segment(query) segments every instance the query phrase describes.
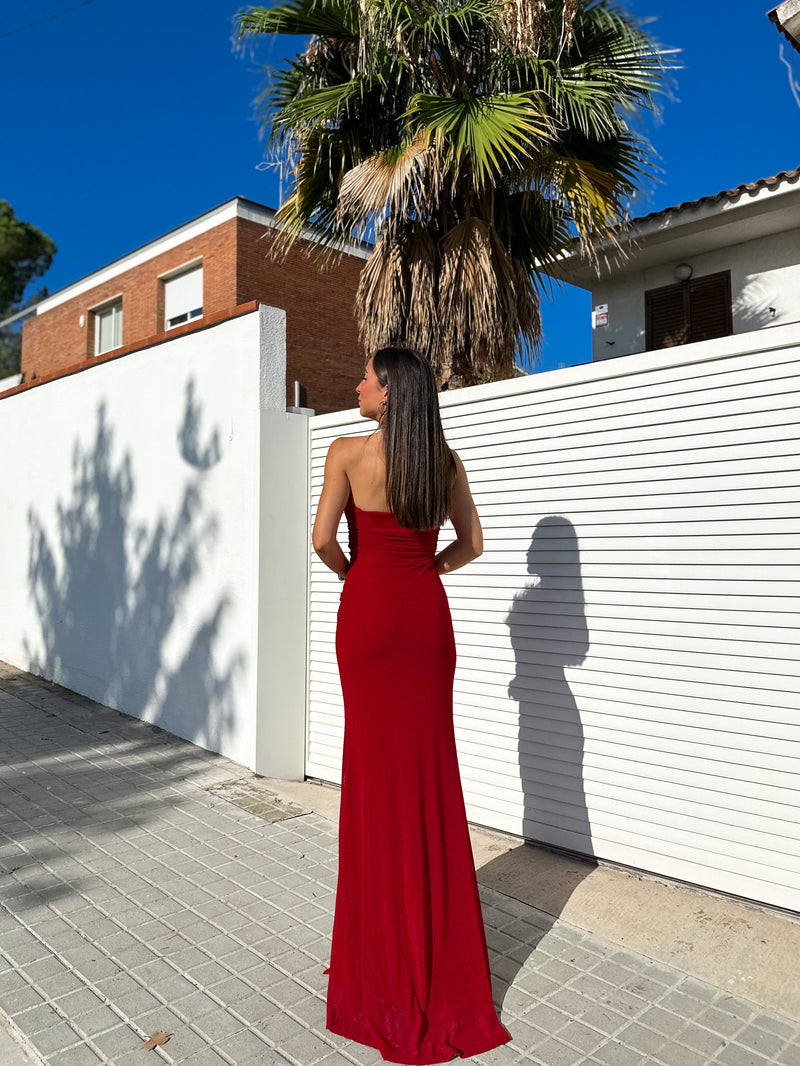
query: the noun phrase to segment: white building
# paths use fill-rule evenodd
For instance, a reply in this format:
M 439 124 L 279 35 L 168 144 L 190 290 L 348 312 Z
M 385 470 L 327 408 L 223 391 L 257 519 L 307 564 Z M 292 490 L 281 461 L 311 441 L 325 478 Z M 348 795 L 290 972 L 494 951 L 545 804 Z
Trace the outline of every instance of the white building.
M 800 0 L 786 0 L 767 13 L 768 17 L 777 27 L 779 31 L 797 51 L 800 51 Z
M 600 360 L 800 322 L 800 167 L 634 219 L 620 235 L 620 245 L 628 254 L 624 261 L 595 267 L 576 252 L 561 260 L 559 278 L 592 292 L 593 361 Z

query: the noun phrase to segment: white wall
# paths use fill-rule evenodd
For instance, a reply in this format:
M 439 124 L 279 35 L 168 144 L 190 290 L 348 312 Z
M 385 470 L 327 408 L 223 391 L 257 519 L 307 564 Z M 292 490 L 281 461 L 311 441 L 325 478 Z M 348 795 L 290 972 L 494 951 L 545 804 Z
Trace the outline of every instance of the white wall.
M 693 265 L 694 278 L 730 269 L 734 335 L 800 321 L 800 230 L 795 230 L 755 239 L 725 248 L 685 257 Z M 645 291 L 676 283 L 673 272 L 678 259 L 673 258 L 663 265 L 646 269 L 620 272 L 611 279 L 599 281 L 592 293 L 592 307 L 608 304 L 609 325 L 592 330 L 593 361 L 645 352 Z
M 254 769 L 265 776 L 287 779 L 303 779 L 305 771 L 305 731 L 307 654 L 308 506 L 308 418 L 278 410 L 264 410 L 261 414 L 261 457 L 260 496 L 261 560 L 258 585 L 259 653 L 258 713 Z
M 779 906 L 800 910 L 800 668 L 796 652 L 800 628 L 800 327 L 785 327 L 448 393 L 441 399 L 446 432 L 467 467 L 485 529 L 485 554 L 472 565 L 446 578 L 459 654 L 455 686 L 455 715 L 462 777 L 470 819 L 486 826 Z M 311 562 L 308 774 L 339 781 L 343 716 L 333 642 L 340 585 L 318 561 Z M 354 412 L 312 418 L 312 508 L 316 506 L 327 446 L 338 435 L 370 430 Z
M 299 419 L 285 414 L 285 316 L 281 310 L 263 309 L 0 400 L 0 454 L 4 455 L 2 524 L 0 538 L 0 658 L 251 766 L 256 766 L 257 702 L 268 711 L 270 696 L 259 610 L 270 606 L 270 567 L 277 567 L 271 541 L 277 526 L 262 528 L 260 479 L 265 415 L 276 420 L 271 447 L 281 450 L 282 438 Z M 302 773 L 302 738 L 297 746 L 296 771 Z M 302 681 L 297 716 L 303 718 Z M 304 444 L 299 443 L 300 464 L 305 465 Z M 298 638 L 302 641 L 305 621 L 303 610 Z M 297 576 L 304 582 L 305 559 Z
M 21 382 L 21 374 L 14 374 L 1 379 L 0 380 L 0 392 L 16 387 Z

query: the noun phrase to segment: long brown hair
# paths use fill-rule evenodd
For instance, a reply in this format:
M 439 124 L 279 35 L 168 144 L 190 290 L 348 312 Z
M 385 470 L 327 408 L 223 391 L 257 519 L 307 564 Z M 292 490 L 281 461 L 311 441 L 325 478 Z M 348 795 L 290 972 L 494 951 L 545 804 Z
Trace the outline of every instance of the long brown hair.
M 449 514 L 456 471 L 455 459 L 445 439 L 441 423 L 435 380 L 430 365 L 418 352 L 410 349 L 389 347 L 378 350 L 373 357 L 373 368 L 381 387 L 388 386 L 385 414 L 381 422 L 387 471 L 387 502 L 399 525 L 412 529 L 431 529 L 441 526 Z

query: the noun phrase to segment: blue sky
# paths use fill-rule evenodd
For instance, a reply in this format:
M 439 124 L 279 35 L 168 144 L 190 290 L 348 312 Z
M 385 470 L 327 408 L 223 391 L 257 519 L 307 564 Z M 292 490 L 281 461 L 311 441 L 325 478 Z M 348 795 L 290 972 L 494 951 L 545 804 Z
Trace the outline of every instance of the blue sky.
M 278 62 L 294 43 L 263 41 L 248 54 L 232 47 L 232 19 L 239 7 L 224 0 L 141 0 L 133 6 L 110 0 L 88 0 L 73 10 L 33 28 L 16 31 L 26 23 L 62 11 L 78 0 L 43 0 L 37 6 L 5 4 L 0 15 L 0 96 L 7 102 L 6 135 L 0 162 L 0 197 L 9 200 L 19 216 L 49 233 L 60 249 L 44 282 L 52 292 L 237 194 L 277 207 L 280 191 L 275 173 L 258 168 L 265 156 L 250 106 L 262 80 L 260 65 Z M 672 99 L 664 100 L 660 117 L 643 124 L 660 157 L 661 179 L 640 201 L 635 213 L 641 214 L 795 167 L 800 161 L 800 110 L 790 82 L 800 83 L 800 60 L 766 17 L 763 0 L 708 0 L 701 4 L 659 0 L 630 0 L 626 9 L 643 20 L 662 45 L 681 49 Z M 564 287 L 543 308 L 545 338 L 541 370 L 590 359 L 590 302 L 588 294 Z

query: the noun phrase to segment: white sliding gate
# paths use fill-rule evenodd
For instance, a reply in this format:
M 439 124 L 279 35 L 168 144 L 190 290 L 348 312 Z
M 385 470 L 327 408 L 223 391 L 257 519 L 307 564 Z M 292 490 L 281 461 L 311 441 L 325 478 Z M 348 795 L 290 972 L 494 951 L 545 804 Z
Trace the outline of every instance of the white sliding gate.
M 794 910 L 800 910 L 800 706 L 797 647 L 800 582 L 800 426 L 800 328 L 789 326 L 444 394 L 441 406 L 448 438 L 467 466 L 486 537 L 482 558 L 446 579 L 459 650 L 454 716 L 468 817 L 478 824 Z M 307 775 L 339 782 L 343 715 L 333 641 L 340 582 L 312 557 L 310 575 Z M 370 431 L 354 411 L 311 418 L 311 513 L 316 509 L 327 446 L 336 436 Z

